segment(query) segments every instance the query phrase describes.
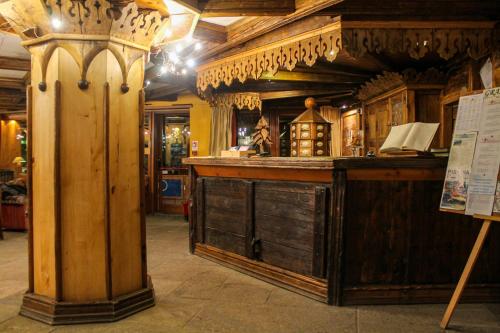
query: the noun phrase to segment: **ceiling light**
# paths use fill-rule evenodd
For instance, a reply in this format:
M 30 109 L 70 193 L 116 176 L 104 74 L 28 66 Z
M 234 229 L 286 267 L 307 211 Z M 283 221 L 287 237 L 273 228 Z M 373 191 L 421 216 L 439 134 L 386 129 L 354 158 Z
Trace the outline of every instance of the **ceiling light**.
M 63 24 L 61 20 L 59 18 L 54 17 L 51 21 L 51 25 L 56 29 L 60 29 L 61 28 Z
M 167 28 L 165 31 L 164 36 L 167 38 L 171 37 L 173 33 L 171 29 Z
M 151 83 L 150 80 L 146 80 L 145 83 L 147 88 Z
M 160 67 L 160 74 L 165 74 L 167 71 L 167 67 L 163 65 L 163 66 Z
M 195 50 L 201 50 L 202 46 L 200 42 L 197 42 L 195 45 Z
M 169 60 L 173 62 L 175 65 L 178 61 L 179 63 L 179 58 L 177 54 L 173 52 L 172 52 L 168 54 Z
M 190 43 L 193 41 L 193 38 L 191 34 L 186 37 L 186 41 Z
M 180 44 L 177 44 L 175 48 L 176 52 L 180 53 L 181 51 L 182 53 L 183 48 L 184 47 Z
M 191 68 L 193 68 L 196 64 L 196 63 L 193 59 L 189 59 L 186 61 L 186 65 Z
M 187 72 L 187 71 L 184 67 L 181 72 L 184 76 Z

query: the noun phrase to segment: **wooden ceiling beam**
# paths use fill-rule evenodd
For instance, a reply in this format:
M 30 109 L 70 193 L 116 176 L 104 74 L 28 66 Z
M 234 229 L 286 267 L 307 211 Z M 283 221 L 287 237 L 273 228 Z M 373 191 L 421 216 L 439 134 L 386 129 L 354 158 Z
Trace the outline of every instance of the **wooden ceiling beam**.
M 24 91 L 26 89 L 26 85 L 24 81 L 25 80 L 20 79 L 0 78 L 0 88 L 3 88 L 12 89 Z
M 338 96 L 339 92 L 342 95 L 352 95 L 352 90 L 343 91 L 331 90 L 289 90 L 287 91 L 263 92 L 259 94 L 261 100 L 268 100 L 279 99 L 300 97 L 313 96 L 320 96 L 329 95 Z
M 296 9 L 294 0 L 271 1 L 267 0 L 246 0 L 241 1 L 233 0 L 206 0 L 202 1 L 198 1 L 198 7 L 201 11 L 203 17 L 214 17 L 237 16 L 281 16 L 293 13 Z
M 30 59 L 21 59 L 9 57 L 0 56 L 0 69 L 15 70 L 26 71 L 30 71 L 31 69 L 31 64 Z
M 215 24 L 203 21 L 199 21 L 193 33 L 193 38 L 203 41 L 218 43 L 223 43 L 227 42 L 227 31 L 225 27 Z
M 338 74 L 335 75 L 329 74 L 312 73 L 292 71 L 291 72 L 285 71 L 278 71 L 274 76 L 270 73 L 264 73 L 259 80 L 283 81 L 287 81 L 314 82 L 323 83 L 354 84 L 361 84 L 365 82 L 367 78 L 365 77 L 355 77 L 350 75 Z

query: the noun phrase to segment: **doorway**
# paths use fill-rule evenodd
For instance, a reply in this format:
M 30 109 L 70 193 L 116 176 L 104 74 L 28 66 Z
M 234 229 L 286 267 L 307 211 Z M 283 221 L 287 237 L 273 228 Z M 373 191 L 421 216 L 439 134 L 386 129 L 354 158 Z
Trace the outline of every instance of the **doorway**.
M 190 122 L 189 107 L 183 108 L 174 107 L 176 108 L 164 109 L 160 111 L 153 111 L 148 114 L 149 118 L 145 120 L 147 124 L 149 120 L 150 133 L 146 132 L 150 139 L 149 161 L 144 161 L 148 165 L 150 190 L 149 197 L 149 211 L 153 213 L 158 213 L 182 215 L 187 216 L 187 207 L 190 187 L 188 174 L 189 168 L 182 165 L 182 158 L 189 157 L 190 137 Z

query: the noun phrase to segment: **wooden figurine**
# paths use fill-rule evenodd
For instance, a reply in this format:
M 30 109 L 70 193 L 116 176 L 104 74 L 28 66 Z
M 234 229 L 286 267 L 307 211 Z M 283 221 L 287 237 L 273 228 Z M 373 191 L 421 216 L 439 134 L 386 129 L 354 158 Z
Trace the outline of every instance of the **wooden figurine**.
M 257 126 L 255 127 L 256 131 L 256 132 L 253 133 L 253 141 L 254 145 L 259 145 L 259 150 L 260 154 L 261 154 L 265 153 L 266 147 L 272 144 L 269 127 L 269 125 L 267 121 L 263 115 L 259 120 Z
M 305 104 L 307 110 L 304 112 L 291 122 L 291 128 L 290 132 L 291 138 L 291 153 L 292 157 L 322 157 L 331 155 L 329 147 L 330 141 L 330 123 L 326 120 L 315 110 L 316 104 L 315 99 L 310 97 L 306 99 Z

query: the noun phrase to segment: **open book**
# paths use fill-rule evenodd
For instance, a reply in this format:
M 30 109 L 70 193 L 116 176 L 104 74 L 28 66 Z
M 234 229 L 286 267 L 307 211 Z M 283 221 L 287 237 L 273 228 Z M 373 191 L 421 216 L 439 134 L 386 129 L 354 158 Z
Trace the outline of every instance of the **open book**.
M 387 153 L 411 150 L 423 152 L 428 150 L 439 126 L 439 123 L 425 123 L 417 122 L 392 127 L 390 132 L 384 143 L 380 149 L 380 153 Z

